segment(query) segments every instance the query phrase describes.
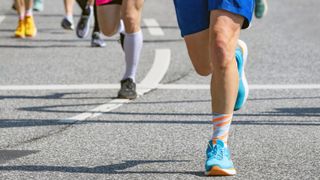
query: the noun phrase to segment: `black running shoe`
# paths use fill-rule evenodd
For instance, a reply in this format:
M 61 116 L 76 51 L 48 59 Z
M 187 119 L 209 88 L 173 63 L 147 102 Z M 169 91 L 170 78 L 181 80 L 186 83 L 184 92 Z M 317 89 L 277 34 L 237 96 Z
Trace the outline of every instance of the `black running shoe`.
M 93 12 L 92 14 L 90 7 L 87 7 L 83 13 L 82 14 L 76 28 L 76 35 L 80 38 L 84 38 L 88 36 L 90 29 L 90 21 L 92 17 Z
M 125 99 L 133 99 L 137 98 L 136 85 L 131 78 L 128 78 L 121 81 L 121 88 L 118 93 L 118 98 Z
M 102 38 L 101 39 L 100 32 L 94 32 L 92 35 L 91 43 L 91 47 L 105 47 L 106 45 L 106 44 Z
M 69 30 L 74 30 L 74 26 L 72 21 L 70 21 L 66 18 L 63 18 L 61 22 L 61 25 L 64 29 Z
M 124 44 L 125 34 L 124 33 L 120 33 L 120 40 L 119 40 L 122 48 L 124 51 Z

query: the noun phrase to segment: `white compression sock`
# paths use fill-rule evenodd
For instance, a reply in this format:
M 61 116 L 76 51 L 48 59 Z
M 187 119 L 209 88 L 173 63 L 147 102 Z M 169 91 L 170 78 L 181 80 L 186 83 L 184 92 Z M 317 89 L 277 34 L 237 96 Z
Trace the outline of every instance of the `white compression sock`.
M 124 33 L 125 29 L 124 24 L 122 19 L 121 18 L 120 22 L 117 33 Z
M 125 34 L 124 44 L 124 48 L 126 64 L 126 70 L 123 79 L 130 78 L 135 82 L 135 77 L 139 61 L 142 47 L 143 43 L 143 35 L 141 29 L 140 31 L 130 34 Z

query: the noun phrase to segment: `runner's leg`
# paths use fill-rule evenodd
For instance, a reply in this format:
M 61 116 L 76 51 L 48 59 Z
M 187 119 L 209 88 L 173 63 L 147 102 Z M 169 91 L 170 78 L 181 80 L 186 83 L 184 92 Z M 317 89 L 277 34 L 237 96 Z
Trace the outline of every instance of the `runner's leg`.
M 101 35 L 98 21 L 97 13 L 97 9 L 96 2 L 93 0 L 88 0 L 90 1 L 94 1 L 93 9 L 94 13 L 94 28 L 92 32 L 91 41 L 91 46 L 94 47 L 105 47 L 106 45 L 106 44 L 102 38 L 101 39 Z
M 14 34 L 15 37 L 20 38 L 24 38 L 25 36 L 25 1 L 23 0 L 15 0 L 15 5 L 17 13 L 19 17 L 18 24 Z
M 68 30 L 72 30 L 74 29 L 73 14 L 73 10 L 74 0 L 64 0 L 65 15 L 61 22 L 61 26 L 65 29 Z
M 126 69 L 125 73 L 123 77 L 123 80 L 130 78 L 135 82 L 135 77 L 137 69 L 139 62 L 141 51 L 143 43 L 143 37 L 140 25 L 141 23 L 141 17 L 144 0 L 125 0 L 123 1 L 122 10 L 122 15 L 125 27 L 125 32 L 124 46 L 126 65 Z

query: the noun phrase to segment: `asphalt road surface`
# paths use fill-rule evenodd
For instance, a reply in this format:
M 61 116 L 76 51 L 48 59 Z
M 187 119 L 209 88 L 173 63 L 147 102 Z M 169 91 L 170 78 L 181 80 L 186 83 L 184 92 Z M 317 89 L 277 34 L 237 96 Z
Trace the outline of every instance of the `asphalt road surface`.
M 86 179 L 207 179 L 203 174 L 206 144 L 211 135 L 209 77 L 200 77 L 195 73 L 187 55 L 186 49 L 177 25 L 172 1 L 147 0 L 145 4 L 143 18 L 144 47 L 137 76 L 140 97 L 134 101 L 119 100 L 115 99 L 124 67 L 123 53 L 116 36 L 112 38 L 104 38 L 108 46 L 104 48 L 90 48 L 90 39 L 77 39 L 75 32 L 63 30 L 59 25 L 63 15 L 63 2 L 45 0 L 45 10 L 40 13 L 34 13 L 39 32 L 37 38 L 21 40 L 12 37 L 18 18 L 11 9 L 11 1 L 0 0 L 0 160 L 0 179 Z M 230 146 L 233 158 L 238 174 L 230 179 L 319 179 L 320 175 L 320 27 L 319 0 L 270 0 L 268 16 L 261 20 L 254 19 L 251 29 L 242 32 L 241 39 L 248 43 L 249 51 L 249 58 L 246 70 L 251 90 L 247 105 L 235 114 L 231 131 Z M 80 10 L 75 5 L 75 20 L 79 19 Z M 224 179 L 223 176 L 212 179 Z

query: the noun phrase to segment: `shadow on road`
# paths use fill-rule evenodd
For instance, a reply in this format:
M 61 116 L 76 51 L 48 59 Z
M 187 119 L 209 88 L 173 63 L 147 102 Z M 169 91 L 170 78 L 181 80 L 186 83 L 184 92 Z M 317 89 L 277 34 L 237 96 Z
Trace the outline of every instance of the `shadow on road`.
M 86 167 L 80 166 L 76 167 L 70 166 L 53 166 L 33 165 L 11 166 L 0 166 L 0 171 L 17 171 L 40 172 L 53 172 L 76 173 L 80 173 L 101 174 L 187 174 L 199 176 L 204 176 L 203 171 L 160 171 L 162 170 L 156 171 L 125 171 L 126 169 L 134 167 L 142 164 L 163 163 L 177 163 L 190 162 L 190 160 L 129 160 L 123 162 L 123 163 L 92 167 Z
M 41 119 L 0 119 L 0 128 L 26 127 L 49 126 L 63 126 L 72 124 L 76 125 L 91 124 L 153 124 L 172 125 L 176 124 L 183 125 L 196 125 L 211 124 L 211 122 L 207 120 L 200 120 L 196 121 L 186 120 L 172 120 L 168 119 L 164 120 L 89 120 L 74 122 L 70 123 L 59 120 Z M 271 126 L 320 126 L 320 121 L 304 121 L 280 120 L 274 121 L 268 120 L 270 121 L 260 120 L 249 120 L 243 121 L 233 120 L 231 125 L 253 125 L 258 126 L 256 125 Z

